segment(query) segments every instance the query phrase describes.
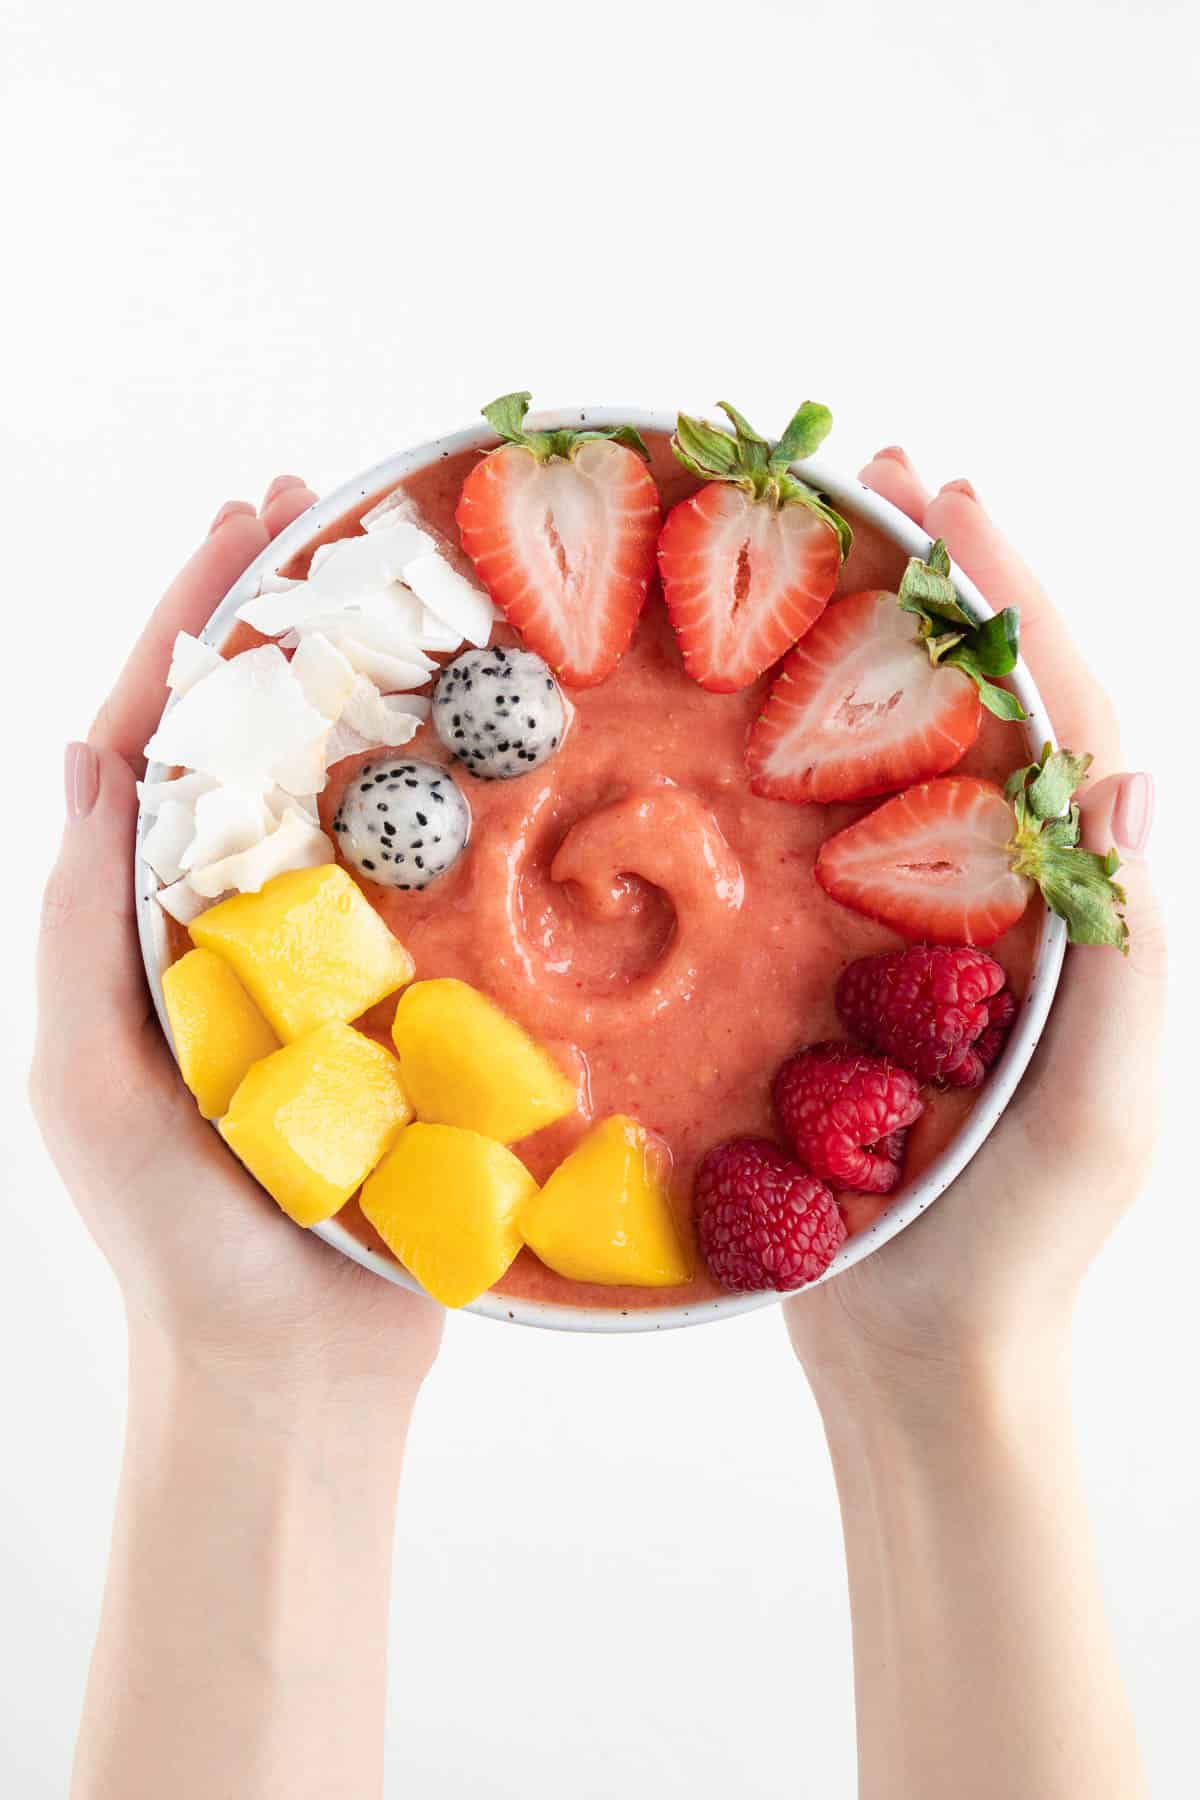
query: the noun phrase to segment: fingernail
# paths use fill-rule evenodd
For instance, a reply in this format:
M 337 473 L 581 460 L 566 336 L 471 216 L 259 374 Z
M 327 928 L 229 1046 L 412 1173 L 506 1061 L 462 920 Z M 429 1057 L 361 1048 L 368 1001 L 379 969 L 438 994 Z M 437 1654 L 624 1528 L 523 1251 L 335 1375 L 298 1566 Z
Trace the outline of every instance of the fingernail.
M 939 491 L 940 494 L 953 493 L 962 493 L 979 505 L 979 496 L 970 482 L 964 478 L 959 478 L 945 483 Z
M 66 747 L 64 773 L 66 805 L 69 820 L 74 822 L 84 818 L 91 812 L 97 798 L 99 785 L 99 760 L 91 746 L 83 742 L 72 742 Z
M 904 449 L 898 445 L 892 445 L 883 448 L 876 452 L 874 460 L 883 460 L 895 462 L 909 469 L 913 467 L 911 460 Z
M 217 531 L 222 524 L 231 517 L 238 514 L 245 514 L 254 515 L 255 509 L 247 502 L 236 500 L 225 503 L 218 511 L 209 528 L 209 536 Z
M 1121 783 L 1112 812 L 1112 828 L 1117 847 L 1133 855 L 1142 855 L 1150 836 L 1154 815 L 1155 791 L 1152 777 L 1146 773 L 1139 772 L 1126 776 Z
M 291 488 L 304 486 L 303 479 L 297 476 L 284 474 L 276 477 L 269 485 L 264 497 L 263 508 L 267 506 L 277 497 Z

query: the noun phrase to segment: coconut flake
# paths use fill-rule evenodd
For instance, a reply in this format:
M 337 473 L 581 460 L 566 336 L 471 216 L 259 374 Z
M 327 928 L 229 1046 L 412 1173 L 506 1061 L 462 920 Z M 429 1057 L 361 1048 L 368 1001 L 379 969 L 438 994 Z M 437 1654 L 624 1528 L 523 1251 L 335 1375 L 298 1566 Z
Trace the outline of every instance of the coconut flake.
M 397 487 L 361 516 L 360 523 L 368 533 L 390 529 L 398 518 L 407 517 L 416 523 L 417 515 L 415 506 L 402 487 Z
M 417 689 L 427 684 L 433 666 L 423 654 L 414 648 L 407 657 L 401 658 L 374 647 L 351 635 L 338 631 L 335 636 L 336 645 L 358 673 L 367 676 L 381 693 L 399 693 Z
M 403 524 L 416 531 L 425 541 L 408 553 L 411 559 L 430 550 L 445 551 L 450 548 L 449 543 L 425 517 L 416 503 L 403 487 L 397 487 L 361 517 L 360 523 L 368 534 L 382 534 L 395 531 Z
M 287 587 L 253 598 L 237 609 L 236 616 L 264 636 L 275 638 L 328 606 L 328 597 L 311 588 L 307 581 L 290 582 Z
M 195 805 L 194 837 L 179 861 L 183 872 L 206 866 L 250 848 L 264 837 L 272 828 L 274 821 L 262 797 L 234 787 L 224 786 L 200 796 Z
M 430 704 L 428 697 L 399 695 L 388 698 L 381 695 L 369 680 L 360 678 L 345 705 L 339 723 L 369 738 L 376 744 L 394 747 L 406 742 L 429 716 Z
M 314 825 L 319 827 L 321 822 L 318 802 L 315 796 L 292 797 L 289 801 L 290 808 L 301 813 L 311 821 Z M 280 819 L 288 807 L 284 807 L 275 816 Z
M 308 701 L 280 649 L 266 645 L 226 660 L 169 707 L 145 750 L 146 758 L 205 773 L 221 783 L 256 791 L 275 781 L 293 793 L 318 792 L 323 782 L 324 740 L 330 724 Z
M 327 741 L 325 757 L 327 771 L 343 760 L 378 747 L 372 740 L 355 731 L 340 720 L 334 727 Z
M 223 659 L 215 649 L 187 632 L 181 631 L 176 636 L 166 683 L 171 690 L 181 695 L 189 691 L 199 681 L 219 667 Z
M 353 665 L 324 633 L 314 632 L 302 637 L 291 660 L 290 668 L 310 704 L 328 720 L 336 722 L 354 686 L 356 677 Z
M 404 564 L 433 549 L 433 540 L 414 523 L 403 519 L 395 525 L 366 534 L 343 538 L 328 546 L 326 554 L 310 563 L 309 586 L 334 598 L 349 597 L 396 578 Z
M 476 647 L 483 647 L 488 643 L 494 621 L 494 612 L 491 601 L 483 591 L 438 554 L 422 555 L 404 566 L 403 579 L 429 610 L 445 624 L 458 630 L 463 638 Z
M 137 782 L 137 791 L 142 810 L 149 815 L 155 815 L 166 802 L 178 802 L 194 808 L 195 803 L 201 795 L 214 789 L 218 784 L 209 776 L 196 772 L 190 772 L 181 776 L 159 782 Z
M 189 878 L 185 876 L 171 884 L 158 890 L 156 896 L 158 903 L 167 914 L 182 925 L 187 926 L 216 900 L 203 897 L 197 893 Z
M 331 727 L 329 721 L 322 720 L 323 730 L 319 736 L 274 765 L 275 780 L 291 797 L 300 798 L 318 795 L 325 786 L 325 749 Z
M 428 697 L 411 695 L 381 696 L 367 678 L 360 676 L 353 693 L 331 734 L 326 747 L 326 765 L 330 767 L 348 757 L 381 747 L 396 748 L 410 741 L 430 715 L 431 703 Z
M 336 606 L 327 605 L 325 609 L 297 621 L 294 628 L 298 639 L 317 631 L 333 639 L 341 632 L 394 656 L 420 661 L 424 660 L 418 644 L 422 621 L 422 606 L 413 593 L 398 583 L 392 582 Z
M 444 653 L 457 651 L 463 643 L 462 635 L 458 630 L 442 621 L 426 606 L 421 606 L 421 621 L 416 640 L 422 651 Z
M 169 883 L 177 880 L 183 872 L 182 860 L 194 836 L 194 812 L 191 804 L 168 800 L 160 808 L 152 826 L 144 838 L 141 849 L 142 857 L 161 881 Z
M 191 884 L 202 897 L 213 898 L 224 891 L 257 892 L 268 881 L 286 871 L 322 865 L 334 861 L 333 844 L 299 808 L 289 807 L 274 830 L 251 848 L 202 868 L 190 871 Z

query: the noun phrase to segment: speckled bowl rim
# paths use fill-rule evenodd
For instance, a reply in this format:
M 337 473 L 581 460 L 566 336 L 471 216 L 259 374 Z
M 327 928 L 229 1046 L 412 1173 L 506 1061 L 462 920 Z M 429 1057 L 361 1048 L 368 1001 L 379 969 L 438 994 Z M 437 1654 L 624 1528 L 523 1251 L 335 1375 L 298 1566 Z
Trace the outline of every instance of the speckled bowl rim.
M 965 1124 L 941 1154 L 875 1223 L 849 1240 L 820 1280 L 828 1281 L 895 1237 L 944 1192 L 980 1149 L 1015 1092 L 1042 1034 L 1061 972 L 1067 937 L 1065 923 L 1046 911 L 1025 1000 L 1002 1056 Z M 360 474 L 312 506 L 277 537 L 242 574 L 213 613 L 201 635 L 218 648 L 233 625 L 237 608 L 256 595 L 262 577 L 275 573 L 332 524 L 388 492 L 406 476 L 437 461 L 495 441 L 484 422 L 397 453 Z M 465 1309 L 486 1318 L 546 1329 L 593 1332 L 662 1331 L 736 1316 L 779 1302 L 781 1294 L 730 1295 L 673 1306 L 624 1309 L 587 1307 L 525 1300 L 489 1291 Z M 861 484 L 814 460 L 803 464 L 804 479 L 881 530 L 907 553 L 925 555 L 933 541 L 901 511 Z M 163 1032 L 174 1049 L 160 981 L 169 954 L 166 918 L 154 897 L 158 884 L 139 854 L 150 820 L 139 813 L 135 878 L 138 931 L 150 989 Z M 631 423 L 644 431 L 672 431 L 675 415 L 641 409 L 585 406 L 536 413 L 530 423 L 543 428 Z M 417 1292 L 420 1287 L 400 1265 L 361 1245 L 335 1218 L 312 1229 L 331 1247 L 381 1277 Z M 1033 754 L 1054 737 L 1049 719 L 1033 680 L 1022 662 L 1011 681 L 1028 714 L 1025 738 Z M 967 605 L 983 619 L 993 611 L 971 581 L 955 566 L 953 578 Z M 170 771 L 155 763 L 146 772 L 149 781 L 164 780 Z

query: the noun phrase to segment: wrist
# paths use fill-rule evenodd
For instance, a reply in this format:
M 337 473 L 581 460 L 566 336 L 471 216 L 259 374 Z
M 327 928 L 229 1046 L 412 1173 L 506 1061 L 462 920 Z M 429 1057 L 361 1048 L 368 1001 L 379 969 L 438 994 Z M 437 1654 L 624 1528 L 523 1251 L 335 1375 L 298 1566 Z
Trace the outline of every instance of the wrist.
M 409 1423 L 420 1381 L 362 1371 L 348 1372 L 341 1359 L 315 1351 L 309 1356 L 268 1354 L 229 1343 L 211 1344 L 186 1335 L 163 1332 L 153 1321 L 130 1320 L 128 1437 L 131 1449 L 159 1455 L 164 1444 L 185 1437 L 195 1443 L 210 1443 L 227 1470 L 250 1465 L 261 1471 L 269 1465 L 326 1481 L 332 1471 L 362 1490 L 377 1491 L 389 1505 L 394 1498 Z
M 846 1456 L 915 1454 L 923 1458 L 939 1454 L 943 1447 L 1015 1443 L 1061 1431 L 1070 1410 L 1070 1339 L 1065 1324 L 1028 1334 L 1020 1343 L 979 1341 L 923 1351 L 871 1348 L 846 1363 L 808 1371 L 835 1461 Z

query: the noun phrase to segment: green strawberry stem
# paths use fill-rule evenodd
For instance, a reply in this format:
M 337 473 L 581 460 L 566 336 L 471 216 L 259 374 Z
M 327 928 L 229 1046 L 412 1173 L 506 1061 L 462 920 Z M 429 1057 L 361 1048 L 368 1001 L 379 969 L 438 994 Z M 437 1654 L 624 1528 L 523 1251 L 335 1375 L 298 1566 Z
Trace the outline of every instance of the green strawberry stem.
M 897 596 L 900 607 L 917 618 L 919 634 L 934 666 L 949 665 L 964 671 L 977 685 L 982 703 L 996 716 L 1007 721 L 1021 721 L 1027 716 L 1019 700 L 1008 690 L 995 684 L 992 678 L 1007 675 L 1016 667 L 1019 651 L 1019 611 L 1010 607 L 982 623 L 977 623 L 962 606 L 950 576 L 950 560 L 944 539 L 937 539 L 926 562 L 915 556 L 910 558 Z
M 727 481 L 744 489 L 756 501 L 780 507 L 800 503 L 817 513 L 838 535 L 842 561 L 847 557 L 853 540 L 850 525 L 815 490 L 801 482 L 790 472 L 794 463 L 812 455 L 832 428 L 832 415 L 824 405 L 806 401 L 795 413 L 778 442 L 773 444 L 759 435 L 729 402 L 717 403 L 733 425 L 733 433 L 690 415 L 680 413 L 670 445 L 679 463 L 702 481 Z
M 1066 921 L 1071 943 L 1112 945 L 1127 954 L 1129 932 L 1121 910 L 1127 897 L 1114 877 L 1121 863 L 1114 848 L 1103 856 L 1080 847 L 1079 808 L 1072 798 L 1092 762 L 1092 756 L 1052 750 L 1047 743 L 1039 761 L 1012 773 L 1004 790 L 1013 808 L 1016 827 L 1010 846 L 1013 871 L 1036 882 L 1049 908 Z
M 633 450 L 648 462 L 650 453 L 635 427 L 625 425 L 611 428 L 578 430 L 563 428 L 551 431 L 529 432 L 524 429 L 524 420 L 532 399 L 531 392 L 522 391 L 504 395 L 482 408 L 482 414 L 502 441 L 530 450 L 540 462 L 555 457 L 569 459 L 580 444 L 587 441 L 601 439 L 617 442 Z

